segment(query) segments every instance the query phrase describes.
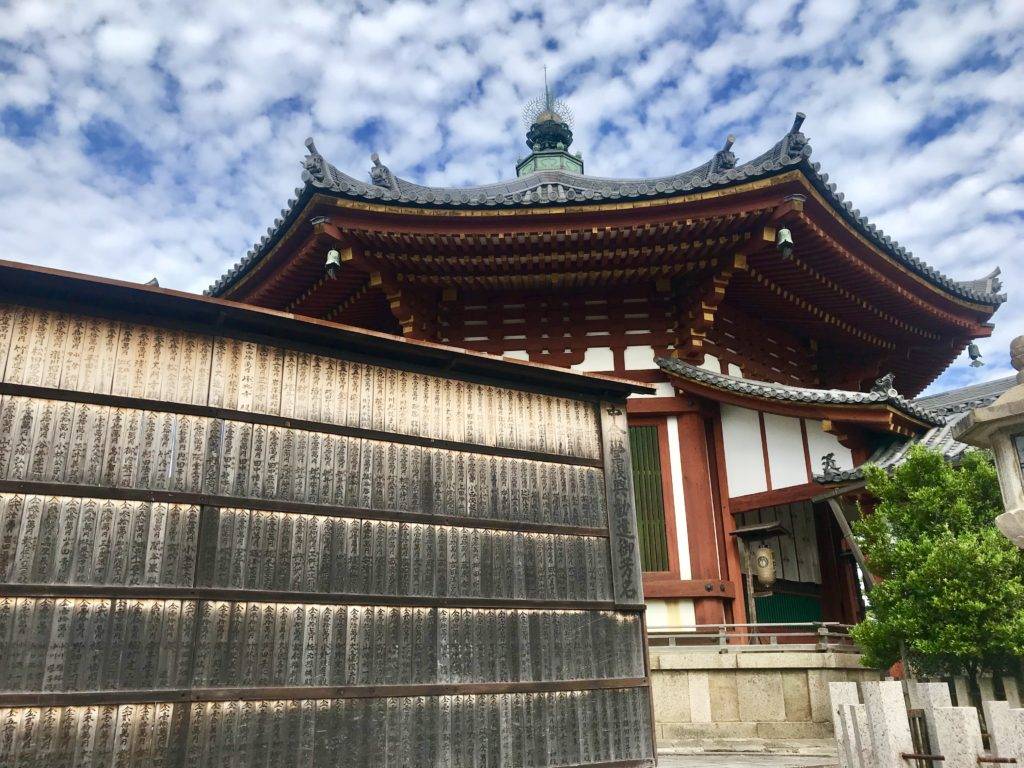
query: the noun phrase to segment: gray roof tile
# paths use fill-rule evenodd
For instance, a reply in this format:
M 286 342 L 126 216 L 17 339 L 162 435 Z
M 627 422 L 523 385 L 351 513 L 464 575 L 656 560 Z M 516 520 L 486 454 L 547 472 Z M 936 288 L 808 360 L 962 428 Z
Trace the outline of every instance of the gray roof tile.
M 804 118 L 799 112 L 790 130 L 775 145 L 751 161 L 738 165 L 731 150 L 732 138 L 708 161 L 693 169 L 668 176 L 646 179 L 617 179 L 589 176 L 562 171 L 541 171 L 508 181 L 462 188 L 428 187 L 397 177 L 375 157 L 370 182 L 362 181 L 340 171 L 320 154 L 311 138 L 306 143 L 309 153 L 303 161 L 303 186 L 267 234 L 245 257 L 207 289 L 206 294 L 219 295 L 261 258 L 281 237 L 314 193 L 321 192 L 345 197 L 414 206 L 450 208 L 502 208 L 564 204 L 568 202 L 600 203 L 610 200 L 637 200 L 714 187 L 722 187 L 773 175 L 792 168 L 800 168 L 839 213 L 883 250 L 929 281 L 955 295 L 992 306 L 1005 302 L 995 275 L 960 283 L 926 265 L 860 215 L 820 170 L 820 164 L 810 162 L 811 145 L 800 129 Z
M 888 376 L 878 380 L 870 392 L 862 392 L 834 389 L 818 389 L 780 384 L 716 373 L 673 358 L 656 358 L 655 362 L 666 372 L 717 389 L 746 395 L 764 400 L 793 403 L 848 404 L 886 404 L 913 418 L 934 426 L 943 424 L 942 418 L 904 398 L 892 386 L 892 379 Z
M 955 425 L 973 408 L 990 404 L 1015 383 L 1015 377 L 1011 376 L 916 399 L 912 403 L 944 419 L 944 423 L 911 440 L 896 440 L 879 447 L 865 463 L 851 470 L 831 471 L 816 476 L 815 481 L 822 483 L 849 482 L 863 479 L 865 466 L 874 464 L 889 471 L 902 463 L 911 447 L 917 444 L 941 452 L 949 461 L 956 462 L 972 447 L 953 439 Z

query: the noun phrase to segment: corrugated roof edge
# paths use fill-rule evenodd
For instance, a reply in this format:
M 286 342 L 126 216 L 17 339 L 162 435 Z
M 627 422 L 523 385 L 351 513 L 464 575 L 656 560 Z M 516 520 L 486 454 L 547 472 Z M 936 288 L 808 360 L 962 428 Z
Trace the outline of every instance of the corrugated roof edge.
M 655 391 L 649 385 L 603 374 L 579 372 L 557 366 L 502 357 L 456 347 L 410 339 L 204 295 L 0 259 L 0 300 L 18 304 L 32 303 L 72 312 L 75 306 L 107 309 L 99 314 L 131 317 L 140 322 L 165 321 L 169 324 L 215 334 L 218 328 L 232 328 L 243 333 L 282 340 L 285 346 L 301 343 L 336 351 L 340 342 L 347 343 L 346 351 L 370 357 L 396 359 L 421 368 L 437 368 L 462 376 L 492 377 L 505 380 L 507 386 L 559 389 L 566 393 L 622 399 L 633 393 L 650 394 Z
M 833 389 L 819 389 L 779 384 L 716 373 L 674 358 L 656 358 L 655 362 L 666 372 L 710 387 L 766 401 L 777 401 L 790 403 L 856 405 L 888 405 L 910 417 L 932 426 L 941 426 L 944 422 L 942 418 L 902 397 L 888 384 L 866 392 L 861 392 Z M 884 379 L 879 379 L 879 385 L 883 384 Z
M 481 208 L 563 206 L 568 203 L 597 204 L 612 201 L 665 197 L 704 188 L 720 188 L 771 176 L 798 167 L 838 213 L 879 248 L 929 282 L 958 297 L 995 308 L 1006 300 L 996 270 L 980 280 L 956 281 L 922 261 L 861 215 L 822 171 L 818 163 L 810 161 L 811 143 L 800 130 L 805 116 L 799 112 L 790 130 L 772 148 L 738 167 L 729 142 L 707 162 L 688 171 L 653 179 L 610 179 L 559 172 L 539 172 L 520 179 L 467 188 L 425 187 L 392 175 L 384 166 L 389 184 L 365 182 L 341 172 L 320 154 L 311 138 L 306 141 L 309 152 L 303 161 L 303 187 L 297 188 L 293 198 L 260 240 L 247 254 L 205 291 L 214 296 L 229 288 L 278 242 L 315 191 L 356 199 L 432 208 Z

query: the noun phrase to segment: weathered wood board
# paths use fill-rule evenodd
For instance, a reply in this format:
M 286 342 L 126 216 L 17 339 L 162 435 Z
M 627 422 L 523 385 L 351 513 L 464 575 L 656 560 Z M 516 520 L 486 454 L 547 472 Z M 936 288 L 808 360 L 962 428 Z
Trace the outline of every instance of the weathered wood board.
M 109 309 L 94 314 L 71 301 L 66 308 L 0 303 L 0 765 L 33 766 L 512 766 L 653 765 L 649 678 L 645 658 L 642 596 L 623 405 L 600 396 L 519 386 L 510 365 L 507 379 L 464 376 L 330 347 L 195 329 L 168 316 L 142 319 Z

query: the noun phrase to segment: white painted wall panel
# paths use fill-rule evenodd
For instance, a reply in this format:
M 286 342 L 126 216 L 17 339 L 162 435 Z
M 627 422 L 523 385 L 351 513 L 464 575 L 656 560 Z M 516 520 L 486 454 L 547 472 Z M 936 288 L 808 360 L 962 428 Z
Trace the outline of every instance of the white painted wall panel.
M 682 472 L 681 455 L 677 417 L 672 416 L 667 419 L 668 442 L 672 491 L 680 575 L 680 579 L 690 579 L 692 574 L 688 542 L 688 535 L 684 491 L 682 481 Z
M 648 345 L 627 346 L 624 351 L 624 366 L 626 370 L 636 370 L 655 369 L 658 367 L 654 360 L 655 354 L 652 346 Z
M 668 626 L 668 606 L 666 601 L 662 599 L 651 599 L 646 601 L 646 617 L 648 628 L 651 629 L 664 628 Z
M 717 373 L 721 373 L 721 367 L 720 362 L 716 356 L 709 354 L 705 354 L 703 361 L 699 367 Z
M 505 357 L 514 359 L 528 361 L 530 356 L 526 350 L 510 350 L 504 352 L 503 355 Z
M 724 449 L 728 479 L 729 493 L 731 497 L 766 491 L 767 487 L 758 413 L 749 409 L 723 404 L 721 410 Z
M 845 470 L 852 469 L 854 465 L 851 451 L 840 444 L 838 440 L 834 435 L 824 432 L 821 427 L 821 421 L 815 420 L 805 420 L 811 461 L 811 468 L 814 473 L 820 473 L 822 469 L 822 457 L 830 453 L 834 453 L 836 462 L 840 469 Z
M 675 390 L 671 383 L 667 382 L 657 382 L 651 384 L 656 391 L 652 394 L 632 394 L 627 397 L 629 398 L 662 397 L 672 397 L 676 395 Z
M 768 450 L 770 474 L 773 490 L 791 486 L 804 484 L 808 482 L 802 436 L 799 419 L 768 413 L 764 413 L 766 443 Z
M 696 622 L 693 599 L 652 599 L 646 601 L 647 610 L 646 616 L 648 631 L 692 629 Z
M 614 360 L 613 353 L 610 347 L 589 347 L 584 354 L 584 358 L 582 362 L 571 366 L 572 370 L 585 372 L 600 371 L 610 371 L 614 370 Z

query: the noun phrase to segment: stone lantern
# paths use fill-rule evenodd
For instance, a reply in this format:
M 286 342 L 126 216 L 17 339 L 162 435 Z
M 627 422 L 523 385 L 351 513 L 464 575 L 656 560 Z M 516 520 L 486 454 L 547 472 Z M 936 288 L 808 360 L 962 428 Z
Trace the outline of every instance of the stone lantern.
M 972 445 L 991 449 L 994 455 L 1005 512 L 996 518 L 997 527 L 1019 547 L 1024 548 L 1024 336 L 1019 336 L 1011 342 L 1011 362 L 1017 373 L 1017 383 L 990 405 L 972 410 L 954 429 L 954 436 L 957 440 Z

